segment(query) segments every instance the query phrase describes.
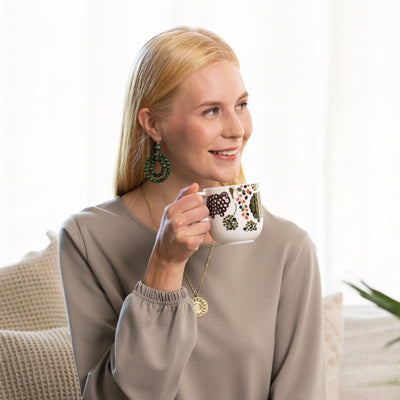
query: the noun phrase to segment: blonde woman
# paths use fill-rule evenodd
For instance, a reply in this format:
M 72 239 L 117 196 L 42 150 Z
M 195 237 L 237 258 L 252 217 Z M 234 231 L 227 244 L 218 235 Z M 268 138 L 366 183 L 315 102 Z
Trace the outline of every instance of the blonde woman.
M 60 230 L 60 262 L 74 353 L 83 399 L 188 400 L 284 400 L 323 400 L 325 396 L 322 343 L 320 278 L 314 247 L 307 234 L 294 224 L 264 211 L 264 229 L 254 243 L 229 246 L 214 243 L 209 234 L 208 210 L 198 192 L 200 188 L 244 181 L 241 165 L 241 155 L 252 131 L 251 117 L 247 107 L 248 95 L 240 73 L 238 60 L 231 48 L 219 37 L 206 30 L 181 27 L 161 33 L 149 41 L 140 52 L 127 91 L 115 185 L 116 197 L 107 202 L 84 210 L 68 219 Z M 208 311 L 197 314 L 191 298 L 199 294 L 208 304 Z

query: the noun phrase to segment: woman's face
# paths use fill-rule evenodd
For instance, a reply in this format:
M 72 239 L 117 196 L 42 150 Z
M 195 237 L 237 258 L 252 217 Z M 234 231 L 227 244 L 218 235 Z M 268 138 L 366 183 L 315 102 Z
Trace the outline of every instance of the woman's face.
M 218 61 L 201 68 L 181 84 L 169 115 L 161 121 L 162 147 L 162 152 L 166 154 L 171 163 L 171 174 L 189 183 L 196 181 L 202 186 L 214 185 L 218 182 L 230 182 L 239 175 L 241 155 L 245 145 L 251 134 L 252 128 L 251 116 L 247 108 L 248 96 L 238 67 L 228 61 Z

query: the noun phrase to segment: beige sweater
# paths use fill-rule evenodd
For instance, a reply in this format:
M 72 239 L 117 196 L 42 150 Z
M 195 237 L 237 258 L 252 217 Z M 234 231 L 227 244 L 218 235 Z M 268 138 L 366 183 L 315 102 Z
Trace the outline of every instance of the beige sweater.
M 97 400 L 131 399 L 136 400 L 325 400 L 320 279 L 314 246 L 305 232 L 292 223 L 276 217 L 264 210 L 264 226 L 262 234 L 254 243 L 237 245 L 215 245 L 201 294 L 208 302 L 209 312 L 197 320 L 190 298 L 191 290 L 185 287 L 176 292 L 162 292 L 146 287 L 141 281 L 157 234 L 135 217 L 125 206 L 118 196 L 108 202 L 85 210 L 67 220 L 60 231 L 60 264 L 69 317 L 74 354 L 84 399 Z M 203 244 L 187 263 L 186 272 L 196 288 L 199 284 L 210 246 Z

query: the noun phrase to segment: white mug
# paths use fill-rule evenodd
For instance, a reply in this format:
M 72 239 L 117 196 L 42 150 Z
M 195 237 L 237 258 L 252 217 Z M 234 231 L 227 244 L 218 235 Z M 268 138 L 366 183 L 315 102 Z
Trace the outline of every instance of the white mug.
M 252 242 L 258 237 L 262 230 L 263 224 L 263 219 L 261 201 L 259 189 L 259 184 L 251 184 L 245 183 L 243 184 L 206 188 L 200 193 L 205 199 L 205 203 L 209 210 L 210 214 L 208 218 L 211 224 L 210 236 L 217 242 L 225 244 L 234 244 Z

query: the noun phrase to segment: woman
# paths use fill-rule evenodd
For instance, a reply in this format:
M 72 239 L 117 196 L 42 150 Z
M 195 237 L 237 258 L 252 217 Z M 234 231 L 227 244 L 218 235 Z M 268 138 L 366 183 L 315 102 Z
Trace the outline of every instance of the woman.
M 321 327 L 321 301 L 319 272 L 313 244 L 305 232 L 292 223 L 276 217 L 264 209 L 264 229 L 256 241 L 250 244 L 227 246 L 215 244 L 209 235 L 208 210 L 198 192 L 200 188 L 244 181 L 240 162 L 242 151 L 253 130 L 247 104 L 248 96 L 240 74 L 238 60 L 229 46 L 210 31 L 182 27 L 162 33 L 149 41 L 140 52 L 126 96 L 120 149 L 116 175 L 116 197 L 108 202 L 85 210 L 67 220 L 60 232 L 60 262 L 75 358 L 83 399 L 209 400 L 278 399 L 321 400 L 325 398 Z M 200 292 L 210 307 L 206 314 L 197 319 L 191 298 Z

